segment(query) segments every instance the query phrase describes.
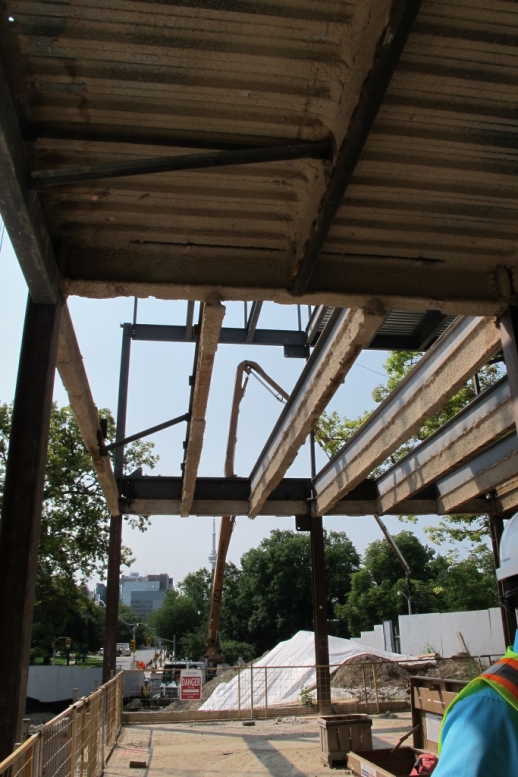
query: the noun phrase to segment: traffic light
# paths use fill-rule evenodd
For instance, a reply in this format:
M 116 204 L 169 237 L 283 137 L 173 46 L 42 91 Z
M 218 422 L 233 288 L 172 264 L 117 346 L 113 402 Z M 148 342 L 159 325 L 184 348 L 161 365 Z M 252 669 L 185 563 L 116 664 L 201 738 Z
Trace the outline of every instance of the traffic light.
M 146 643 L 147 647 L 151 647 L 152 641 L 151 637 L 148 636 L 146 639 Z
M 136 650 L 136 641 L 135 639 L 131 639 L 130 642 L 130 648 L 131 652 L 135 652 Z
M 66 650 L 70 650 L 71 648 L 71 638 L 65 638 L 65 646 Z

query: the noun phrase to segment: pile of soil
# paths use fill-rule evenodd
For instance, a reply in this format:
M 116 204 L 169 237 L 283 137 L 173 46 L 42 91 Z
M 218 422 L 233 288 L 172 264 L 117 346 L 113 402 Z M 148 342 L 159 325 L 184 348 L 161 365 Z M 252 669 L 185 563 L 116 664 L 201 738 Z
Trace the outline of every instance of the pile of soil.
M 330 686 L 350 690 L 354 687 L 363 687 L 364 677 L 362 666 L 365 663 L 365 680 L 368 687 L 373 685 L 373 668 L 368 664 L 376 664 L 376 681 L 378 686 L 391 687 L 409 687 L 409 678 L 412 673 L 411 667 L 408 671 L 405 666 L 371 654 L 353 657 L 345 663 L 333 674 Z
M 370 654 L 365 654 L 346 661 L 331 677 L 331 686 L 346 689 L 361 700 L 365 699 L 365 686 L 368 701 L 373 701 L 377 698 L 374 684 L 373 667 L 375 663 L 376 681 L 379 701 L 409 700 L 410 692 L 410 677 L 417 676 L 445 679 L 456 679 L 468 681 L 479 675 L 480 671 L 477 660 L 463 654 L 447 659 L 438 657 L 417 665 L 413 663 L 398 663 Z

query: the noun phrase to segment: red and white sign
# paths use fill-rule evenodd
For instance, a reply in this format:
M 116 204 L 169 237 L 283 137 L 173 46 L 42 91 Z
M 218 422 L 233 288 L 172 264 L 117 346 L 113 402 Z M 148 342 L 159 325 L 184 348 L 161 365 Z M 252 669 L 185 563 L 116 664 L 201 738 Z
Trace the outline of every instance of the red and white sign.
M 202 671 L 199 669 L 187 669 L 181 670 L 180 679 L 180 699 L 192 701 L 195 700 L 201 700 L 202 696 Z

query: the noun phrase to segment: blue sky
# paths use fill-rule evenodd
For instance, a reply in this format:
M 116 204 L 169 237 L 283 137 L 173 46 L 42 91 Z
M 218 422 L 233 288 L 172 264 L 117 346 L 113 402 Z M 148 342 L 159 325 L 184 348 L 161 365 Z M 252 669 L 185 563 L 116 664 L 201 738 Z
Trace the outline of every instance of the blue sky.
M 132 348 L 127 433 L 131 434 L 187 411 L 189 394 L 188 378 L 192 370 L 194 345 L 184 344 L 134 342 Z M 116 410 L 120 360 L 121 324 L 132 320 L 134 299 L 93 300 L 71 297 L 69 305 L 96 405 Z M 236 366 L 244 359 L 256 360 L 286 391 L 290 392 L 304 364 L 303 360 L 284 358 L 282 348 L 249 346 L 220 346 L 217 352 L 208 409 L 206 435 L 199 475 L 222 476 Z M 136 561 L 132 569 L 141 573 L 168 572 L 177 583 L 189 572 L 206 565 L 212 539 L 212 518 L 155 516 L 145 535 L 125 525 L 123 541 L 132 548 Z M 0 333 L 2 360 L 0 375 L 0 401 L 10 402 L 14 395 L 27 288 L 6 234 L 0 256 Z M 250 380 L 240 411 L 235 473 L 244 477 L 249 474 L 281 410 L 281 404 L 255 380 Z M 327 408 L 352 418 L 375 406 L 370 393 L 383 380 L 386 352 L 364 352 Z M 256 545 L 275 528 L 294 528 L 294 519 L 259 517 L 253 521 L 241 516 L 237 520 L 228 558 L 237 564 L 243 552 Z M 179 475 L 185 426 L 181 425 L 153 436 L 160 460 L 153 474 Z M 332 517 L 324 519 L 325 528 L 346 531 L 361 553 L 372 540 L 380 538 L 380 532 L 373 518 L 369 517 Z M 184 324 L 187 303 L 139 299 L 138 320 L 142 323 Z M 297 328 L 297 308 L 266 303 L 261 314 L 260 327 Z M 309 450 L 304 445 L 289 472 L 291 476 L 309 477 Z M 243 304 L 226 302 L 225 326 L 242 326 Z M 424 540 L 423 527 L 439 521 L 432 516 L 423 518 L 411 529 Z M 67 404 L 67 397 L 57 374 L 54 395 L 58 405 Z M 386 517 L 389 531 L 396 532 L 406 527 L 396 518 Z M 318 449 L 318 468 L 325 462 L 325 455 Z M 303 327 L 308 319 L 303 307 Z

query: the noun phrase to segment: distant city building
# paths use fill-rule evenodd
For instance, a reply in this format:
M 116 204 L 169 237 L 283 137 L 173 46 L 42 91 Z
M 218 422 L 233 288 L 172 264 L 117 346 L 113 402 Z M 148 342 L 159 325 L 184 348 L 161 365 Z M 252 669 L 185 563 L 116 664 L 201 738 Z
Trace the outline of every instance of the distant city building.
M 212 550 L 208 557 L 209 563 L 211 567 L 212 572 L 214 572 L 216 564 L 217 557 L 216 544 L 216 537 L 215 518 L 213 518 L 213 525 L 212 546 Z
M 141 620 L 145 621 L 153 610 L 159 609 L 162 604 L 166 594 L 167 590 L 171 590 L 173 586 L 173 579 L 169 577 L 167 573 L 147 575 L 142 577 L 137 573 L 131 573 L 130 575 L 121 577 L 120 582 L 120 601 L 124 604 L 130 607 Z
M 97 583 L 95 589 L 95 600 L 97 603 L 101 602 L 106 605 L 106 600 L 107 586 L 102 583 Z

